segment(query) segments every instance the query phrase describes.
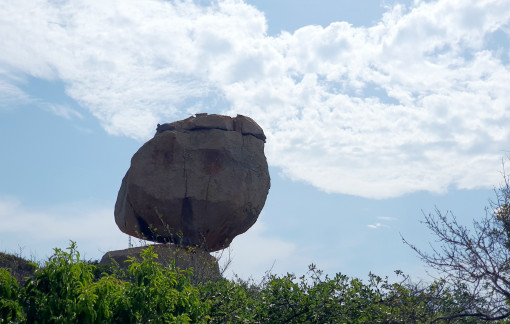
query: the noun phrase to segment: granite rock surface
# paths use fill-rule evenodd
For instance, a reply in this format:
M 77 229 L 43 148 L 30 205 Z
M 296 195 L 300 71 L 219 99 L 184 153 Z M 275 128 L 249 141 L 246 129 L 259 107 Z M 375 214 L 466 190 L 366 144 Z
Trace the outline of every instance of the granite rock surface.
M 135 153 L 131 161 L 131 165 L 122 182 L 115 207 L 115 221 L 122 231 L 132 236 L 157 242 L 170 243 L 186 246 L 199 246 L 208 251 L 215 251 L 228 247 L 234 237 L 247 231 L 256 221 L 264 205 L 270 186 L 270 179 L 264 150 L 265 136 L 261 127 L 249 117 L 239 115 L 235 118 L 219 115 L 198 114 L 183 120 L 157 126 L 157 133 Z

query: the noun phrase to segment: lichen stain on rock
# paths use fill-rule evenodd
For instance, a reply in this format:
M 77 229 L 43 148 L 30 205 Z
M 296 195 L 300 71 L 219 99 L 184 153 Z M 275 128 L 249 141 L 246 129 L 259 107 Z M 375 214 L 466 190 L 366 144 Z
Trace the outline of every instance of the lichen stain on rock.
M 205 150 L 201 151 L 203 163 L 203 171 L 208 175 L 214 175 L 222 171 L 224 168 L 223 163 L 224 165 L 225 156 L 220 151 L 214 150 Z

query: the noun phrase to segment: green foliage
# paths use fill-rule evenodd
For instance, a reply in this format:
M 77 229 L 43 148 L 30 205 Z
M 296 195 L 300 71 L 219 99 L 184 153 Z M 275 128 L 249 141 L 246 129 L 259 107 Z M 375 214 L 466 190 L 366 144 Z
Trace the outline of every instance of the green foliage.
M 203 285 L 200 290 L 204 299 L 211 303 L 210 315 L 212 323 L 428 323 L 441 316 L 459 308 L 462 303 L 462 291 L 446 287 L 443 281 L 422 287 L 413 284 L 400 271 L 396 273 L 404 278 L 400 283 L 389 283 L 387 278 L 383 279 L 371 274 L 367 285 L 358 279 L 352 279 L 338 273 L 333 279 L 324 275 L 312 264 L 307 275 L 297 279 L 292 273 L 282 277 L 271 275 L 260 285 L 240 280 L 234 281 L 225 280 Z M 469 323 L 465 319 L 459 323 Z
M 196 285 L 191 284 L 191 270 L 181 270 L 172 265 L 166 268 L 157 262 L 158 256 L 150 246 L 142 252 L 142 261 L 130 258 L 127 272 L 123 272 L 117 267 L 106 268 L 81 260 L 75 242 L 65 250 L 55 249 L 55 253 L 43 266 L 36 270 L 34 277 L 21 287 L 6 269 L 0 269 L 0 323 L 220 323 L 429 323 L 435 320 L 439 323 L 469 323 L 468 318 L 445 320 L 437 320 L 446 315 L 455 313 L 462 309 L 466 300 L 471 301 L 470 297 L 461 285 L 450 287 L 443 279 L 427 285 L 414 284 L 398 270 L 401 282 L 391 283 L 386 279 L 370 274 L 368 282 L 338 274 L 331 279 L 312 264 L 307 274 L 298 278 L 291 273 L 284 276 L 267 275 L 263 281 L 257 284 L 252 281 L 222 279 Z
M 73 241 L 66 251 L 56 248 L 54 255 L 50 257 L 45 266 L 35 271 L 35 278 L 29 280 L 22 291 L 22 301 L 28 323 L 35 323 L 42 319 L 50 323 L 65 323 L 69 322 L 82 323 L 89 323 L 96 320 L 97 314 L 94 308 L 97 299 L 92 282 L 93 276 L 93 267 L 80 260 L 80 255 L 76 250 L 76 245 Z
M 17 280 L 13 277 L 7 269 L 0 268 L 0 323 L 10 323 L 21 319 L 21 311 L 22 309 L 18 301 L 18 296 L 19 288 Z
M 164 323 L 188 323 L 201 321 L 206 318 L 207 306 L 199 297 L 199 289 L 191 285 L 190 279 L 192 274 L 191 270 L 181 270 L 174 267 L 164 269 L 156 260 L 159 256 L 154 252 L 151 246 L 141 253 L 143 260 L 140 264 L 134 258 L 130 259 L 129 274 L 132 282 L 124 286 L 125 292 L 118 306 L 121 323 L 143 323 L 147 322 Z
M 173 268 L 164 268 L 154 260 L 158 257 L 150 247 L 142 253 L 142 263 L 132 259 L 127 280 L 121 280 L 114 274 L 105 274 L 96 281 L 93 280 L 96 266 L 80 260 L 80 255 L 76 250 L 76 246 L 73 241 L 67 251 L 55 248 L 55 253 L 44 266 L 36 271 L 34 279 L 29 281 L 21 291 L 21 299 L 27 323 L 39 323 L 42 318 L 44 323 L 183 323 L 198 322 L 206 320 L 207 306 L 199 297 L 198 289 L 190 284 L 190 271 L 184 271 Z

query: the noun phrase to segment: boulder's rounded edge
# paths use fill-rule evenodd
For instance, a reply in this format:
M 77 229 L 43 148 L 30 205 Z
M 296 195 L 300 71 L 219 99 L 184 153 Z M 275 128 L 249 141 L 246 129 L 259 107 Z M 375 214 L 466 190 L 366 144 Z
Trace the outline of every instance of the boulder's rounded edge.
M 238 115 L 234 119 L 234 126 L 235 130 L 240 132 L 244 135 L 252 135 L 259 139 L 263 140 L 265 143 L 266 137 L 262 129 L 252 118 L 242 115 Z
M 246 116 L 238 115 L 234 118 L 215 114 L 195 114 L 197 115 L 176 122 L 158 125 L 154 138 L 145 143 L 134 155 L 131 161 L 131 165 L 122 182 L 115 207 L 115 220 L 120 230 L 132 236 L 157 242 L 200 247 L 208 251 L 216 251 L 228 247 L 236 236 L 245 232 L 255 223 L 265 203 L 270 186 L 268 167 L 264 152 L 265 135 L 261 127 L 252 119 Z

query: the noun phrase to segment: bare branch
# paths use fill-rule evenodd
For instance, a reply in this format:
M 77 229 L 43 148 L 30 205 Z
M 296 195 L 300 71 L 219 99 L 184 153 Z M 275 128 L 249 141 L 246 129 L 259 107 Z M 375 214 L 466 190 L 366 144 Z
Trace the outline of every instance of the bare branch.
M 471 298 L 464 310 L 456 314 L 445 315 L 434 321 L 468 317 L 473 317 L 488 321 L 500 320 L 510 316 L 509 302 L 510 296 L 510 176 L 506 174 L 503 163 L 503 184 L 495 190 L 496 197 L 494 201 L 489 201 L 489 205 L 485 210 L 485 214 L 479 219 L 473 221 L 470 227 L 460 224 L 456 216 L 450 211 L 443 213 L 436 208 L 435 213 L 425 214 L 423 222 L 438 240 L 431 242 L 429 251 L 420 249 L 403 238 L 403 242 L 416 252 L 421 259 L 430 267 L 439 271 L 449 283 L 454 284 L 463 283 L 470 290 Z

